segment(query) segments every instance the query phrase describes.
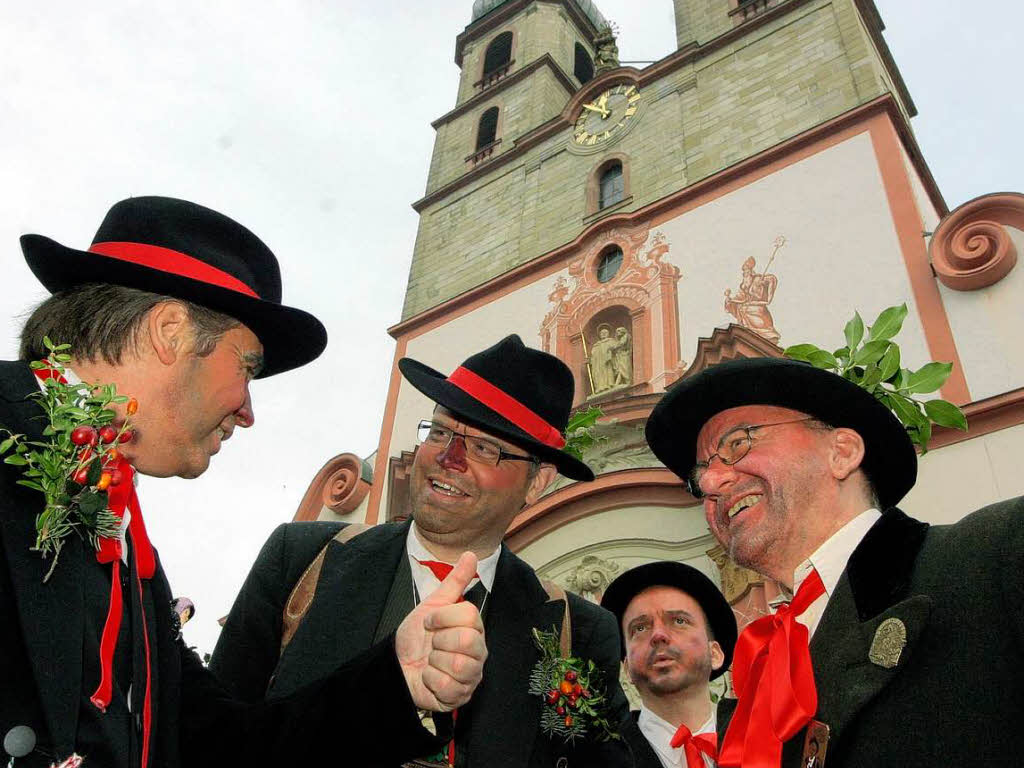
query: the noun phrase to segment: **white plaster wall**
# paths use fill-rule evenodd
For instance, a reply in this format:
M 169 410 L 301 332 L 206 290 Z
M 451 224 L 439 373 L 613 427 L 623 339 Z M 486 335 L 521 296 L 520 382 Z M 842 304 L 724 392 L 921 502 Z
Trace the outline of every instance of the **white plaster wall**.
M 707 337 L 715 326 L 723 327 L 736 320 L 724 309 L 724 289 L 738 290 L 743 260 L 753 255 L 758 273 L 764 271 L 775 239 L 782 234 L 787 241 L 768 271 L 778 277 L 778 287 L 770 310 L 783 347 L 808 341 L 831 350 L 844 345 L 842 329 L 856 309 L 868 324 L 886 307 L 906 302 L 910 312 L 899 340 L 905 361 L 915 367 L 930 359 L 869 134 L 863 133 L 661 225 L 672 247 L 669 258 L 682 269 L 679 299 L 683 359 L 691 362 L 699 337 Z
M 918 211 L 922 219 L 922 232 L 933 232 L 938 225 L 940 218 L 926 191 L 919 175 L 904 147 L 900 146 L 901 155 L 909 177 Z
M 956 291 L 939 284 L 939 288 L 964 370 L 971 397 L 976 401 L 1024 386 L 1024 265 L 1024 232 L 1007 227 L 1018 254 L 1018 263 L 1004 279 L 994 285 L 975 291 Z

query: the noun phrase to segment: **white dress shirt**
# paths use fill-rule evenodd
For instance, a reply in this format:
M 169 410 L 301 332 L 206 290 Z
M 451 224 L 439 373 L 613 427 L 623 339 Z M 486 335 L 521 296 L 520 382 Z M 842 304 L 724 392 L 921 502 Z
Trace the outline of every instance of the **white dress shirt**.
M 794 571 L 794 594 L 812 570 L 816 570 L 826 591 L 810 605 L 796 620 L 808 627 L 809 637 L 813 637 L 829 599 L 834 592 L 852 554 L 868 531 L 881 516 L 881 512 L 873 508 L 861 513 L 850 521 L 828 539 L 802 563 Z M 791 600 L 793 595 L 781 595 L 770 602 L 774 611 L 778 604 Z
M 429 568 L 423 566 L 418 562 L 427 560 L 438 561 L 436 557 L 429 552 L 420 540 L 416 532 L 416 526 L 414 522 L 410 527 L 406 543 L 407 554 L 413 579 L 417 594 L 417 602 L 428 596 L 440 586 L 440 582 Z M 480 580 L 489 593 L 492 591 L 500 551 L 500 547 L 490 555 L 478 561 L 477 570 L 477 578 L 472 579 L 466 587 L 463 594 L 467 592 Z
M 670 743 L 678 728 L 660 717 L 642 705 L 638 719 L 639 729 L 651 745 L 653 750 L 665 768 L 687 768 L 686 756 L 683 746 L 673 748 Z M 716 708 L 712 704 L 710 716 L 706 722 L 698 729 L 692 732 L 693 736 L 708 733 L 715 733 L 717 725 Z M 702 753 L 702 757 L 707 768 L 714 768 L 715 762 L 707 755 Z

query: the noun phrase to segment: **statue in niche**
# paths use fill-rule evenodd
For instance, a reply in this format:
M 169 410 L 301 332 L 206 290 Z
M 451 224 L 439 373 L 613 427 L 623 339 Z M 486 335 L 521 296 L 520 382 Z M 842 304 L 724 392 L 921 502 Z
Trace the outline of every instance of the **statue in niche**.
M 741 269 L 742 274 L 740 284 L 734 296 L 729 288 L 724 291 L 725 299 L 724 308 L 730 314 L 744 327 L 754 331 L 773 343 L 778 343 L 780 335 L 775 328 L 773 318 L 768 308 L 774 297 L 778 284 L 778 278 L 767 271 L 779 250 L 785 243 L 785 238 L 781 236 L 774 241 L 774 250 L 765 268 L 760 274 L 755 271 L 755 259 L 751 256 L 743 262 Z
M 595 55 L 595 76 L 619 67 L 619 53 L 616 42 L 616 28 L 610 24 L 600 28 L 594 41 Z
M 618 387 L 631 385 L 633 381 L 632 344 L 631 336 L 625 327 L 619 326 L 616 331 L 613 349 L 613 361 L 614 381 L 613 386 Z
M 592 343 L 588 363 L 592 388 L 592 394 L 598 394 L 614 387 L 615 378 L 614 359 L 616 339 L 611 336 L 611 327 L 606 323 L 602 323 L 598 328 L 598 339 Z

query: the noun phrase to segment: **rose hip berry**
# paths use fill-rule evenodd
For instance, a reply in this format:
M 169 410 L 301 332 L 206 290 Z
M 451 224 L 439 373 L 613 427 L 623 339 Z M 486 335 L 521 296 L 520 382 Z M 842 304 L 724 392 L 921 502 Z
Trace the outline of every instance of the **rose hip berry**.
M 103 472 L 100 477 L 96 484 L 96 488 L 99 490 L 106 490 L 110 486 L 112 481 L 112 477 L 111 473 L 107 472 Z
M 124 444 L 130 442 L 134 438 L 135 434 L 133 430 L 129 429 L 123 432 L 120 437 L 119 442 L 120 444 Z
M 571 683 L 576 681 L 578 676 L 576 671 L 572 670 L 568 670 L 564 676 L 565 680 Z
M 547 693 L 546 697 L 546 701 L 548 705 L 553 705 L 557 703 L 560 697 L 560 691 L 552 689 Z
M 81 468 L 72 475 L 72 480 L 76 483 L 85 486 L 88 482 L 88 468 Z
M 73 444 L 78 445 L 88 445 L 95 446 L 97 443 L 97 432 L 93 427 L 84 425 L 75 428 L 71 433 L 70 438 Z
M 570 682 L 563 680 L 559 685 L 559 689 L 562 694 L 568 695 L 573 692 L 573 686 Z
M 113 469 L 110 473 L 111 478 L 110 483 L 111 486 L 116 486 L 120 484 L 123 480 L 123 475 L 122 471 L 118 469 Z
M 128 402 L 126 406 L 126 412 L 128 416 L 133 415 L 137 412 L 138 408 L 138 402 L 135 398 L 131 398 Z
M 573 719 L 571 715 L 567 715 L 565 718 L 564 723 L 566 727 L 571 727 L 573 723 Z
M 564 706 L 560 705 L 556 708 L 556 712 L 559 716 L 563 716 L 566 714 L 566 710 Z
M 99 439 L 104 443 L 111 443 L 117 438 L 117 430 L 113 427 L 108 425 L 100 428 L 99 431 Z

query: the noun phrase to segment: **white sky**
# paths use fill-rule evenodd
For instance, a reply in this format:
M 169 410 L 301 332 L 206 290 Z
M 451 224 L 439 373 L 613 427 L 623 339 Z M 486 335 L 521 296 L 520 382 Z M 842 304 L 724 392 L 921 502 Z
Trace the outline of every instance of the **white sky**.
M 398 321 L 417 225 L 410 203 L 423 194 L 434 133 L 428 123 L 453 107 L 459 71 L 453 62 L 455 37 L 469 21 L 472 0 L 285 0 L 142 2 L 52 2 L 7 4 L 0 18 L 0 177 L 5 183 L 0 210 L 0 243 L 5 244 L 0 281 L 0 358 L 14 358 L 21 315 L 45 296 L 23 262 L 16 238 L 27 231 L 45 234 L 69 246 L 86 248 L 110 204 L 129 195 L 160 194 L 190 199 L 224 212 L 252 229 L 275 251 L 282 265 L 286 302 L 313 312 L 325 323 L 332 338 L 324 357 L 304 369 L 254 384 L 256 428 L 240 430 L 199 480 L 144 480 L 141 494 L 151 536 L 159 548 L 175 594 L 192 597 L 199 611 L 186 630 L 188 642 L 211 651 L 217 636 L 216 618 L 226 613 L 262 543 L 276 524 L 290 520 L 311 478 L 329 457 L 345 451 L 365 456 L 376 449 L 394 346 L 385 329 Z M 888 42 L 921 115 L 912 122 L 924 154 L 950 207 L 983 193 L 1024 188 L 1024 155 L 1018 139 L 1024 111 L 1017 74 L 1024 9 L 1010 0 L 976 1 L 878 0 Z M 621 59 L 657 60 L 675 49 L 671 0 L 597 0 L 598 8 L 619 25 Z

